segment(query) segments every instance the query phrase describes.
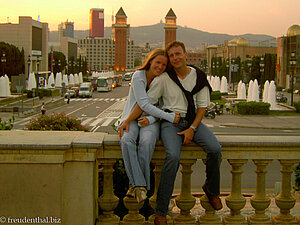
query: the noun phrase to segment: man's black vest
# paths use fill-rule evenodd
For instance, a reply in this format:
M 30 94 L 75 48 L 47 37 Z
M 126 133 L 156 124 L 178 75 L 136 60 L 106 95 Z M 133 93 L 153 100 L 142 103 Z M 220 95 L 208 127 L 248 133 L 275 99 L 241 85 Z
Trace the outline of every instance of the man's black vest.
M 194 102 L 193 95 L 199 92 L 203 87 L 207 86 L 211 94 L 212 89 L 208 81 L 205 73 L 197 67 L 189 65 L 191 67 L 195 68 L 196 70 L 197 77 L 196 84 L 192 90 L 191 92 L 185 90 L 178 78 L 178 77 L 174 69 L 172 68 L 168 71 L 167 72 L 169 76 L 180 88 L 183 92 L 188 102 L 188 106 L 187 110 L 186 119 L 190 125 L 192 124 L 195 118 L 196 114 L 195 110 L 195 106 Z

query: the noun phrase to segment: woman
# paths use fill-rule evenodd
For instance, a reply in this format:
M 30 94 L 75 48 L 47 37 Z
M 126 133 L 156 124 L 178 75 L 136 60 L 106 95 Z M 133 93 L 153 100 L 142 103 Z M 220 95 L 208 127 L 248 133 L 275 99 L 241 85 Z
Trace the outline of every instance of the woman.
M 127 193 L 127 197 L 135 197 L 138 203 L 146 199 L 147 190 L 150 190 L 150 163 L 155 146 L 155 144 L 159 137 L 159 123 L 155 117 L 161 118 L 171 122 L 178 122 L 180 118 L 178 114 L 165 112 L 157 108 L 151 104 L 146 93 L 153 79 L 161 74 L 165 71 L 168 61 L 166 53 L 163 49 L 155 49 L 150 54 L 143 65 L 132 75 L 132 83 L 127 100 L 126 105 L 125 105 L 118 130 L 121 139 L 120 142 L 126 172 L 129 179 L 129 189 Z M 141 117 L 137 120 L 130 122 L 130 115 L 136 105 L 137 103 L 142 110 L 152 116 L 145 116 Z M 136 151 L 136 144 L 138 136 L 138 151 Z

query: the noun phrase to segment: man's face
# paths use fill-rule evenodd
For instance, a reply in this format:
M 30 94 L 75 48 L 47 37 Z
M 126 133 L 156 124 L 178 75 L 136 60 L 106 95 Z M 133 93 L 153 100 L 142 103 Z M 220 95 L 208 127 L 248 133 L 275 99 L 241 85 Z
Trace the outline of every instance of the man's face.
M 177 68 L 179 68 L 183 66 L 186 66 L 186 61 L 187 53 L 183 51 L 182 47 L 180 46 L 175 46 L 170 49 L 169 48 L 168 54 L 171 65 L 176 69 Z

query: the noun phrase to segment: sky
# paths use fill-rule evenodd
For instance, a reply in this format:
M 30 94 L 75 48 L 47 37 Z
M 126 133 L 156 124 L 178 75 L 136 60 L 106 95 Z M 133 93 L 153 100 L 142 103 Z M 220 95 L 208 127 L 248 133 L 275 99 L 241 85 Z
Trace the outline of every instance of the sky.
M 127 22 L 131 27 L 151 25 L 159 23 L 161 20 L 165 23 L 165 17 L 171 7 L 177 16 L 177 25 L 184 26 L 212 33 L 220 33 L 234 35 L 240 35 L 248 33 L 257 34 L 264 34 L 279 37 L 285 35 L 289 27 L 295 24 L 300 24 L 300 0 L 205 0 L 116 0 L 54 0 L 0 0 L 0 23 L 18 23 L 18 16 L 31 16 L 35 21 L 40 14 L 40 21 L 48 23 L 50 31 L 57 30 L 58 24 L 67 20 L 73 22 L 75 30 L 87 30 L 89 27 L 89 10 L 92 8 L 103 8 L 105 16 L 105 26 L 110 27 L 112 23 L 112 16 L 122 7 L 127 16 Z

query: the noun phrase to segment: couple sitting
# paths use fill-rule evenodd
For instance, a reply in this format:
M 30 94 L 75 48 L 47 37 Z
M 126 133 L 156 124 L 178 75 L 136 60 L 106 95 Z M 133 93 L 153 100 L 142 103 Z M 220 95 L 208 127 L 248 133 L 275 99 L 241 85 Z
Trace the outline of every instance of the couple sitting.
M 132 78 L 132 85 L 130 89 L 127 101 L 121 119 L 121 124 L 118 129 L 124 163 L 130 186 L 127 195 L 136 198 L 138 202 L 145 201 L 147 192 L 150 188 L 150 163 L 156 142 L 160 137 L 165 147 L 166 153 L 166 157 L 162 172 L 157 196 L 155 214 L 155 224 L 167 224 L 166 216 L 168 212 L 168 208 L 169 202 L 172 196 L 176 175 L 179 167 L 181 146 L 189 144 L 193 141 L 205 150 L 207 154 L 206 167 L 206 181 L 202 188 L 206 194 L 213 208 L 217 210 L 222 209 L 222 204 L 219 197 L 220 191 L 220 177 L 221 147 L 213 133 L 201 122 L 205 113 L 206 108 L 210 102 L 210 96 L 211 88 L 207 80 L 205 73 L 196 67 L 186 65 L 187 52 L 182 42 L 175 41 L 169 44 L 165 50 L 161 49 L 154 50 L 149 56 L 142 67 L 135 72 Z M 138 140 L 138 149 L 136 149 L 136 144 Z M 160 107 L 153 106 L 159 103 Z

